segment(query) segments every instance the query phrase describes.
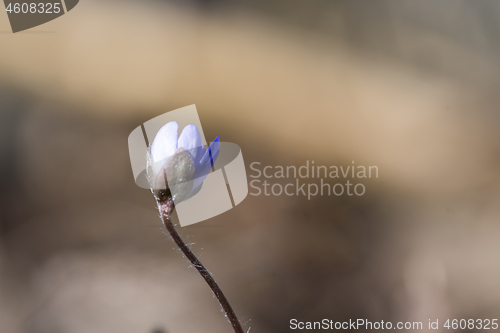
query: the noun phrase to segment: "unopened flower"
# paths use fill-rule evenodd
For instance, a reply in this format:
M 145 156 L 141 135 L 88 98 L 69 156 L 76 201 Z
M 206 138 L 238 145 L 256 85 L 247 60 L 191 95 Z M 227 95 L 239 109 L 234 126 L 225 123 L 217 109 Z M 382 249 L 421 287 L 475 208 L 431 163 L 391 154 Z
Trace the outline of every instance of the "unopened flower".
M 148 150 L 148 178 L 150 185 L 152 191 L 158 201 L 162 201 L 171 196 L 174 201 L 179 202 L 188 198 L 197 192 L 211 169 L 218 156 L 220 147 L 220 140 L 218 136 L 206 151 L 203 145 L 200 134 L 196 126 L 192 124 L 186 126 L 178 138 L 178 126 L 177 122 L 173 121 L 164 125 L 158 132 Z

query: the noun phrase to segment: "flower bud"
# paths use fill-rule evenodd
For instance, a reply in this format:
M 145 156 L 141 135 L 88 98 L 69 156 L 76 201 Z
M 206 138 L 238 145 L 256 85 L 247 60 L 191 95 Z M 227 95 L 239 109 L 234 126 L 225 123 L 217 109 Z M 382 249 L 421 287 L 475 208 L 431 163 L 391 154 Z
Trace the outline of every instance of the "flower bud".
M 206 151 L 202 144 L 200 133 L 195 125 L 187 125 L 182 132 L 179 138 L 177 138 L 178 128 L 178 124 L 174 121 L 168 123 L 161 128 L 147 151 L 147 175 L 151 190 L 157 201 L 162 202 L 171 197 L 176 204 L 196 194 L 199 190 L 203 181 L 212 168 L 214 162 L 218 156 L 220 144 L 218 136 Z

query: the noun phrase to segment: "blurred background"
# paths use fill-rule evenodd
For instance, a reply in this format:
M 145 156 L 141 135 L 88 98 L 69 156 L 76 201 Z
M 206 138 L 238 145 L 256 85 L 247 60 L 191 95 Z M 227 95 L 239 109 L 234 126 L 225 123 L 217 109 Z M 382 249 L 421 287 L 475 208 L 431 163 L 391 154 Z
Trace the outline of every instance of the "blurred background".
M 195 103 L 208 141 L 219 135 L 222 140 L 239 144 L 247 166 L 256 160 L 264 165 L 303 165 L 307 159 L 326 165 L 378 165 L 380 177 L 367 182 L 364 197 L 322 197 L 250 196 L 233 210 L 204 222 L 178 229 L 224 290 L 244 325 L 251 332 L 289 332 L 290 318 L 302 321 L 365 319 L 376 321 L 423 321 L 425 329 L 428 319 L 497 319 L 500 312 L 500 140 L 500 2 L 492 0 L 265 1 L 261 0 L 125 1 L 82 0 L 74 10 L 58 19 L 25 32 L 12 35 L 5 11 L 0 14 L 0 333 L 116 332 L 153 333 L 232 332 L 216 300 L 194 268 L 190 266 L 162 229 L 151 193 L 135 185 L 128 156 L 127 137 L 134 128 L 156 115 Z

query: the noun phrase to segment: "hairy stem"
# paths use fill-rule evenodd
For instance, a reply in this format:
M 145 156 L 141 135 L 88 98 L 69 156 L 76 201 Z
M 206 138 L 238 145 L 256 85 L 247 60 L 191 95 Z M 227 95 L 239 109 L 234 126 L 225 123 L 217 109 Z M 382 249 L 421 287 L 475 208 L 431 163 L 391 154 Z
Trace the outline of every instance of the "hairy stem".
M 173 200 L 170 198 L 163 202 L 157 204 L 160 212 L 160 216 L 164 225 L 169 233 L 172 239 L 204 279 L 209 286 L 221 305 L 226 314 L 226 315 L 232 326 L 235 333 L 244 333 L 244 332 L 238 320 L 236 315 L 229 302 L 212 276 L 181 238 L 174 227 L 173 223 L 171 221 L 171 215 L 174 208 Z

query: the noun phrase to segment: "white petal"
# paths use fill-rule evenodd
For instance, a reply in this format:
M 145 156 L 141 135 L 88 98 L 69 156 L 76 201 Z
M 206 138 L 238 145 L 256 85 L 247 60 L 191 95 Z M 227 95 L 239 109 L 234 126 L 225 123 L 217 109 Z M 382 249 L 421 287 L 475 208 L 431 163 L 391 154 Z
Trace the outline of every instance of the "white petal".
M 163 126 L 158 132 L 155 137 L 151 146 L 151 156 L 153 160 L 153 168 L 155 175 L 160 166 L 161 166 L 159 162 L 174 154 L 177 149 L 177 145 L 178 125 L 176 121 L 171 121 Z
M 188 152 L 189 152 L 193 160 L 197 162 L 200 158 L 205 152 L 202 142 L 200 134 L 197 127 L 193 124 L 188 124 L 183 130 L 178 140 L 178 147 L 182 147 Z

